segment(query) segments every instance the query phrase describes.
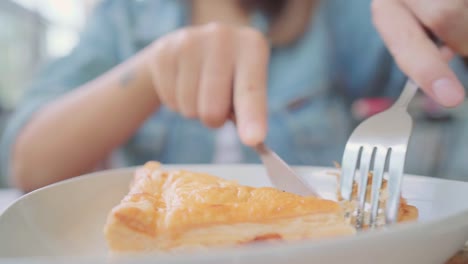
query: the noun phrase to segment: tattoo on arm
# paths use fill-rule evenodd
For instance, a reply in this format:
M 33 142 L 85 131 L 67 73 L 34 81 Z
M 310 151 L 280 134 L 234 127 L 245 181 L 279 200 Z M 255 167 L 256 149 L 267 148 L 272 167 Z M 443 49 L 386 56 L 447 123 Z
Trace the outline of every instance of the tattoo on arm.
M 126 72 L 120 77 L 120 84 L 122 88 L 128 87 L 135 78 L 135 74 L 133 70 L 130 70 Z

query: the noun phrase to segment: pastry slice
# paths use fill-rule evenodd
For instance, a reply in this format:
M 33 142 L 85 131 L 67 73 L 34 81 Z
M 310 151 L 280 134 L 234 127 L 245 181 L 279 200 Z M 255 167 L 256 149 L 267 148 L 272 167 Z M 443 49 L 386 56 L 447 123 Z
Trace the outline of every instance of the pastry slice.
M 111 252 L 171 251 L 181 249 L 240 245 L 260 241 L 291 241 L 305 239 L 315 239 L 351 235 L 355 233 L 353 226 L 345 219 L 343 210 L 338 202 L 312 197 L 304 197 L 269 187 L 259 188 L 244 186 L 237 183 L 206 174 L 181 170 L 173 171 L 163 171 L 158 162 L 149 162 L 136 171 L 129 193 L 110 213 L 104 228 L 106 239 Z

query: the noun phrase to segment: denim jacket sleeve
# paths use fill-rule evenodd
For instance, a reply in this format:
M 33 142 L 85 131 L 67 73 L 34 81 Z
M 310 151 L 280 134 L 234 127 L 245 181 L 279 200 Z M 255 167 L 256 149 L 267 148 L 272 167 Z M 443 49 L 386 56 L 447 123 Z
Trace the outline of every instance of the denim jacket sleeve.
M 0 186 L 8 183 L 8 176 L 10 173 L 10 159 L 13 145 L 18 134 L 36 112 L 40 110 L 44 105 L 71 90 L 103 73 L 117 63 L 116 49 L 115 48 L 113 23 L 109 20 L 110 16 L 106 15 L 114 8 L 112 1 L 104 1 L 95 11 L 84 30 L 81 34 L 79 42 L 70 54 L 64 57 L 47 64 L 42 70 L 40 74 L 25 93 L 15 112 L 10 119 L 5 130 L 0 146 Z

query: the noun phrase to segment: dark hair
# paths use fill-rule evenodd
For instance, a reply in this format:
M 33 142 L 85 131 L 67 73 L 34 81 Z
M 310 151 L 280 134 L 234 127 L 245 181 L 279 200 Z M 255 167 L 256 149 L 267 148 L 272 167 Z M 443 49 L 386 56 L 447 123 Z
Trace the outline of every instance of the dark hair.
M 247 10 L 248 11 L 258 10 L 265 13 L 271 20 L 275 20 L 278 17 L 285 6 L 287 0 L 239 0 L 241 7 Z

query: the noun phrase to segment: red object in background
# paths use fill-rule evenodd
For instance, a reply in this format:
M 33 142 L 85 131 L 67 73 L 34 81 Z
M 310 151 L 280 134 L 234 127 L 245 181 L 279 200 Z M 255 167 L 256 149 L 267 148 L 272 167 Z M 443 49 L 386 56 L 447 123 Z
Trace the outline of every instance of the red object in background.
M 367 118 L 373 115 L 388 109 L 392 104 L 394 102 L 389 98 L 364 98 L 358 100 L 354 102 L 351 108 L 352 114 L 354 118 L 359 120 Z

